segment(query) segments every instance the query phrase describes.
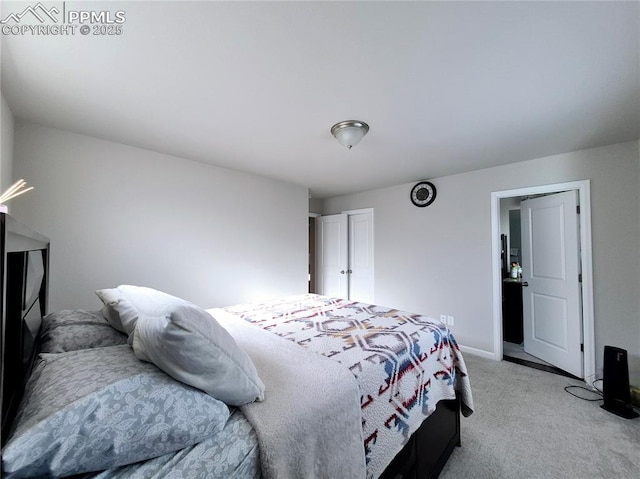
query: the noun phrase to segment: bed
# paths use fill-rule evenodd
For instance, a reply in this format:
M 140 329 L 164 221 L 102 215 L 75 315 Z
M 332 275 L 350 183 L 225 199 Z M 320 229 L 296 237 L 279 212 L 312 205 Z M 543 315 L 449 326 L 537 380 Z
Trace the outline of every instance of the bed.
M 205 310 L 183 300 L 148 288 L 124 285 L 97 291 L 104 305 L 100 311 L 66 310 L 46 314 L 49 242 L 2 214 L 0 220 L 4 272 L 2 429 L 3 477 L 64 476 L 102 479 L 140 477 L 338 477 L 397 478 L 436 477 L 460 440 L 460 413 L 472 414 L 473 402 L 465 363 L 453 336 L 444 325 L 423 316 L 379 306 L 310 294 L 286 297 L 259 304 L 245 304 Z

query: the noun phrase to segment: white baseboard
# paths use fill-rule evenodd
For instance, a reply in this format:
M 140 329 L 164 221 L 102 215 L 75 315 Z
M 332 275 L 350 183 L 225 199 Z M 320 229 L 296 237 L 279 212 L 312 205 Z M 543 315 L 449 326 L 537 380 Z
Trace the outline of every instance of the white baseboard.
M 484 358 L 494 360 L 501 360 L 492 352 L 486 351 L 475 348 L 462 345 L 459 344 L 460 349 L 463 353 L 475 355 Z

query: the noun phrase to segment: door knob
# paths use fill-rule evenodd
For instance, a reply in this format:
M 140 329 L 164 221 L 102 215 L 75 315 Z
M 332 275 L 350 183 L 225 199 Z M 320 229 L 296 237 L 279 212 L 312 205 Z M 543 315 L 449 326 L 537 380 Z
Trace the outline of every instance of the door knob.
M 345 270 L 341 270 L 340 273 L 341 274 L 345 274 Z
M 528 282 L 522 282 L 522 286 L 524 287 L 528 287 L 529 286 Z

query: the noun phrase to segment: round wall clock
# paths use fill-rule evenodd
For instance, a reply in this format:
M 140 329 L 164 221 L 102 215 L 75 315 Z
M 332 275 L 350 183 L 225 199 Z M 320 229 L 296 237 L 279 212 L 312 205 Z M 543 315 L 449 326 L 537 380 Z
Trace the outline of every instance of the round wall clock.
M 412 203 L 416 206 L 421 207 L 425 207 L 433 203 L 436 197 L 436 187 L 430 182 L 426 181 L 422 181 L 415 184 L 411 190 L 410 196 Z

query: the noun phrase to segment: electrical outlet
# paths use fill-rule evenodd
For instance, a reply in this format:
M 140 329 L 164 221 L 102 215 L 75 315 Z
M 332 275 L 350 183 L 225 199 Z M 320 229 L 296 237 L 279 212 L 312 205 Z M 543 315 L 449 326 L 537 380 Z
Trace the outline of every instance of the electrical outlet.
M 447 317 L 447 324 L 451 326 L 455 325 L 454 324 L 454 317 L 450 315 L 448 316 Z
M 441 322 L 446 325 L 447 323 L 447 315 L 445 314 L 441 314 L 440 317 Z

